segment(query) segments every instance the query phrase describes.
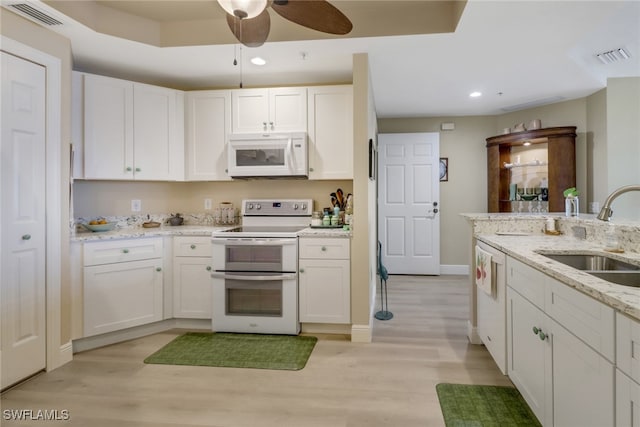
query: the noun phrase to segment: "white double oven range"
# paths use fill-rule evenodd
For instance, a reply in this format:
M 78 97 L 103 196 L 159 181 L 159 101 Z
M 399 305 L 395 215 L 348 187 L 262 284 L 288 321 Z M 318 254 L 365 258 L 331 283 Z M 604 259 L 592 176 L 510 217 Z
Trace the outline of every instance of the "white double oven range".
M 242 226 L 212 234 L 213 249 L 213 306 L 212 331 L 223 332 L 279 334 L 297 335 L 300 331 L 298 312 L 298 232 L 309 226 L 313 204 L 311 199 L 293 200 L 243 200 L 242 205 Z

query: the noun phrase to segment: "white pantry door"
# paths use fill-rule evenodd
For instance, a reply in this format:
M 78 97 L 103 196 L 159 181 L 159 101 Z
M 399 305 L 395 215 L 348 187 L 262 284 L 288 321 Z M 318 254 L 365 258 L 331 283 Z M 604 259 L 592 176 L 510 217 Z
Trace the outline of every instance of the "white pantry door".
M 46 364 L 45 281 L 45 219 L 45 67 L 2 52 L 2 91 L 1 141 L 2 157 L 0 167 L 1 184 L 0 215 L 1 244 L 0 263 L 1 362 L 0 388 L 5 388 L 45 368 Z
M 440 267 L 439 174 L 439 133 L 399 133 L 378 135 L 379 174 L 378 179 L 379 238 L 382 244 L 382 261 L 390 274 L 411 274 L 440 275 Z

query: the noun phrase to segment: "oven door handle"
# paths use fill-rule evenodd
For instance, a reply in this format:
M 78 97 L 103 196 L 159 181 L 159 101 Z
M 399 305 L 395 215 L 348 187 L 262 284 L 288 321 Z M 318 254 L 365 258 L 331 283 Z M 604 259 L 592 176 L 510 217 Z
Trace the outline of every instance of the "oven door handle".
M 233 239 L 225 238 L 217 239 L 216 238 L 212 239 L 212 244 L 218 244 L 238 246 L 274 246 L 297 245 L 297 239 L 293 238 L 285 239 L 259 239 L 255 240 L 251 239 Z
M 215 272 L 211 274 L 211 278 L 219 278 L 235 280 L 258 281 L 281 280 L 296 280 L 296 273 L 287 274 L 279 275 L 266 275 L 262 276 L 252 275 L 235 275 L 227 274 L 223 272 Z

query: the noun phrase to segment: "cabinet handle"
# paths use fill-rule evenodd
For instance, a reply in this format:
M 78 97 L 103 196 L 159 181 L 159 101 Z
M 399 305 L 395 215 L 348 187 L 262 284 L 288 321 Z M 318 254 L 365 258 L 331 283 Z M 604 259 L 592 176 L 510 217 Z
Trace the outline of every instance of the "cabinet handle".
M 540 339 L 544 341 L 548 336 L 548 335 L 541 331 L 540 330 L 539 337 Z
M 267 128 L 267 122 L 263 122 L 263 130 L 265 130 L 266 132 Z
M 126 167 L 126 171 L 128 172 L 132 171 L 132 168 L 130 167 Z
M 313 172 L 314 170 L 313 166 L 312 168 L 311 166 L 309 169 L 310 172 Z
M 129 249 L 123 249 L 122 252 L 126 254 L 129 253 Z
M 162 268 L 161 267 L 157 267 L 156 270 L 158 272 L 162 271 Z
M 300 273 L 304 273 L 305 272 L 304 268 L 300 268 Z
M 322 246 L 321 249 L 321 251 L 325 252 L 326 250 L 327 252 L 327 248 L 324 246 Z
M 211 266 L 207 266 L 206 269 L 207 271 L 211 271 L 212 269 L 212 267 Z
M 31 235 L 27 234 L 26 234 L 22 236 L 22 240 L 29 240 L 31 239 Z
M 135 172 L 141 172 L 141 169 L 137 167 L 136 169 L 135 167 Z
M 272 130 L 274 130 L 274 123 L 273 122 L 269 122 L 270 124 L 271 131 Z
M 540 328 L 539 330 L 538 328 L 534 326 L 533 329 L 532 328 L 534 334 L 536 335 L 540 332 Z
M 194 244 L 193 244 L 189 247 L 192 249 L 196 249 L 196 245 Z

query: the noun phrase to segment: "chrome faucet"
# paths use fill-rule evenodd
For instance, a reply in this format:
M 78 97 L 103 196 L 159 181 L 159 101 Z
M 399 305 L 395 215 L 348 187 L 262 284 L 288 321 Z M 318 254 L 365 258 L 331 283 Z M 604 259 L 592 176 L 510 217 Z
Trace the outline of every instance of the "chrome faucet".
M 640 185 L 628 185 L 619 188 L 613 191 L 606 199 L 602 208 L 597 216 L 598 219 L 604 221 L 609 221 L 609 220 L 613 213 L 613 210 L 611 209 L 611 205 L 614 199 L 615 199 L 622 194 L 631 191 L 640 191 Z

